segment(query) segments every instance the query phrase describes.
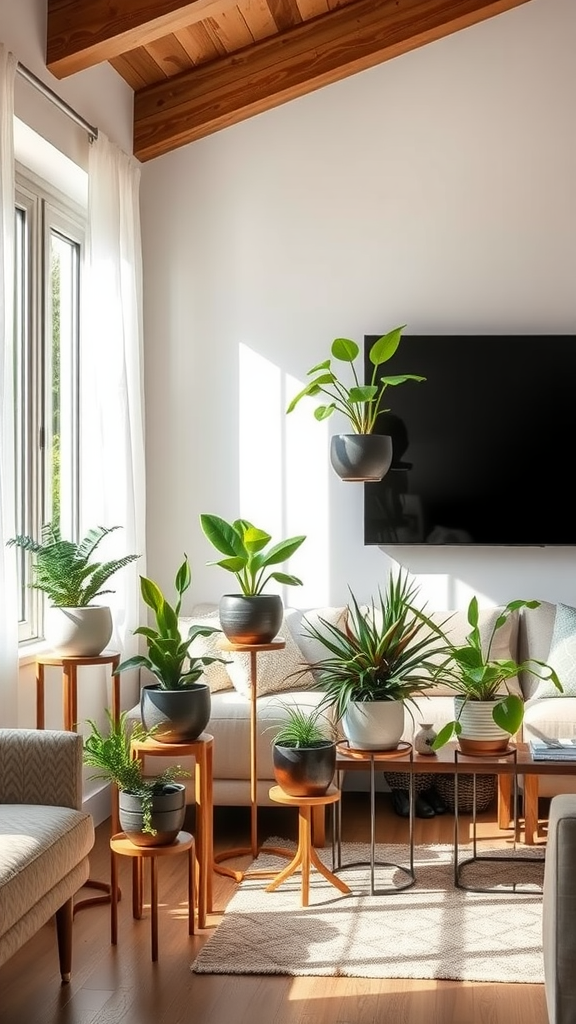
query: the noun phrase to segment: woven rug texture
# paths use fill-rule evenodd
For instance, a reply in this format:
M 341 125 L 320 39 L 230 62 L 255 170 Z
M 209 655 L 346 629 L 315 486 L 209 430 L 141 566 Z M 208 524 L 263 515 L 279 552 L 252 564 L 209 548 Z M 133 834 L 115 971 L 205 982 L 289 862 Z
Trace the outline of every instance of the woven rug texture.
M 542 934 L 542 895 L 535 887 L 542 884 L 544 857 L 542 849 L 522 847 L 515 851 L 530 858 L 530 862 L 513 861 L 514 851 L 505 851 L 506 863 L 482 861 L 464 867 L 466 884 L 494 887 L 516 882 L 516 892 L 474 893 L 455 888 L 453 881 L 453 848 L 447 845 L 416 846 L 414 856 L 416 883 L 403 891 L 381 894 L 383 888 L 400 884 L 407 877 L 395 866 L 408 864 L 406 846 L 380 845 L 376 846 L 375 896 L 370 895 L 369 846 L 347 843 L 342 845 L 342 864 L 361 863 L 344 869 L 339 875 L 353 891 L 344 896 L 312 868 L 309 907 L 302 908 L 299 871 L 270 894 L 264 890 L 270 879 L 245 878 L 229 903 L 219 926 L 206 942 L 191 968 L 194 973 L 225 974 L 267 974 L 385 978 L 444 979 L 512 983 L 543 983 Z M 288 861 L 262 851 L 251 868 L 282 870 Z M 318 851 L 328 868 L 332 867 L 330 848 Z M 294 849 L 290 843 L 275 837 L 266 844 Z M 482 856 L 503 851 L 478 850 Z

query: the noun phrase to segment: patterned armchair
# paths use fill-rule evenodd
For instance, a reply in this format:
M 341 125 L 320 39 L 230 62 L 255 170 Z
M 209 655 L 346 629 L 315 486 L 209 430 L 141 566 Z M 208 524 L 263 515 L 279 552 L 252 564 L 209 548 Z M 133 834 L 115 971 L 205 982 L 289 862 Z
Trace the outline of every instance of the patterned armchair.
M 64 984 L 71 979 L 73 896 L 87 881 L 89 868 L 88 855 L 94 844 L 94 829 L 91 816 L 82 811 L 82 737 L 74 733 L 48 730 L 0 729 L 0 964 L 4 963 L 55 914 L 61 974 Z

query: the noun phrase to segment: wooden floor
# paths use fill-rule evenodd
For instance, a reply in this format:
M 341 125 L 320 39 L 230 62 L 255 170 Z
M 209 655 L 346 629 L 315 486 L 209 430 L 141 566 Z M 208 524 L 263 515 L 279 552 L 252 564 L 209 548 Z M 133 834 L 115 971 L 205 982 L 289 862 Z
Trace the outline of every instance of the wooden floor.
M 0 970 L 0 1024 L 229 1024 L 484 1024 L 547 1024 L 543 985 L 534 985 L 335 978 L 293 978 L 278 976 L 217 976 L 192 974 L 189 968 L 196 953 L 220 919 L 219 915 L 236 887 L 233 881 L 217 874 L 214 881 L 215 909 L 204 932 L 188 937 L 186 914 L 186 875 L 184 859 L 171 858 L 159 863 L 159 961 L 150 961 L 150 926 L 148 906 L 143 919 L 134 922 L 131 915 L 130 869 L 127 857 L 120 859 L 120 879 L 123 895 L 119 907 L 119 941 L 116 947 L 110 945 L 110 908 L 106 905 L 84 908 L 75 915 L 72 982 L 61 987 L 54 927 L 48 924 Z M 247 844 L 249 840 L 249 810 L 216 808 L 215 849 Z M 344 839 L 368 840 L 368 808 L 366 794 L 345 794 Z M 378 842 L 404 842 L 406 823 L 392 812 L 388 795 L 378 794 Z M 276 808 L 259 812 L 260 841 L 273 834 L 295 839 L 296 815 Z M 416 843 L 444 843 L 452 841 L 453 816 L 446 815 L 416 822 Z M 98 827 L 96 844 L 91 861 L 91 876 L 100 879 L 109 878 L 109 822 Z M 500 833 L 494 822 L 495 808 L 480 816 L 479 834 L 487 843 L 509 842 L 509 833 Z M 185 824 L 193 828 L 193 819 Z

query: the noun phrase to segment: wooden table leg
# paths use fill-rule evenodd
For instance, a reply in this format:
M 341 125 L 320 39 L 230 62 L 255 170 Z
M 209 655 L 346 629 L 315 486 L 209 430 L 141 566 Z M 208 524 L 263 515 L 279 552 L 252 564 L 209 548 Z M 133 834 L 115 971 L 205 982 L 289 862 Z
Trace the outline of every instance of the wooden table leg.
M 198 922 L 200 928 L 206 928 L 206 914 L 212 910 L 213 829 L 212 763 L 212 742 L 202 745 L 196 760 L 195 787 L 197 843 L 196 848 L 196 858 L 198 865 L 199 882 L 198 889 Z
M 153 855 L 150 859 L 151 891 L 151 955 L 152 961 L 158 961 L 158 874 L 157 858 Z
M 512 775 L 502 774 L 497 775 L 498 791 L 498 824 L 500 829 L 505 830 L 510 827 L 511 817 L 512 781 Z
M 189 935 L 195 935 L 194 917 L 195 911 L 195 863 L 196 859 L 194 845 L 188 850 L 188 911 Z
M 36 661 L 36 729 L 45 729 L 45 698 L 44 675 L 44 665 Z
M 117 945 L 118 927 L 117 899 L 118 893 L 118 870 L 117 861 L 115 853 L 111 849 L 111 940 L 111 944 Z
M 538 807 L 539 793 L 538 776 L 531 773 L 524 775 L 524 808 L 525 830 L 525 841 L 527 845 L 534 845 L 538 834 Z

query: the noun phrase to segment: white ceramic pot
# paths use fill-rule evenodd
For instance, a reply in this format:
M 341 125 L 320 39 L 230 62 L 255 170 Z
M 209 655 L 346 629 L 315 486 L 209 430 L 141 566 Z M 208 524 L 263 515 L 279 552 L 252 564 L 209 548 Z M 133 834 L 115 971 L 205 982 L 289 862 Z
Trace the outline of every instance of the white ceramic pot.
M 404 704 L 400 701 L 373 701 L 369 702 L 350 702 L 342 720 L 342 728 L 351 748 L 365 750 L 388 750 L 397 748 L 404 730 Z
M 45 613 L 44 634 L 46 641 L 53 650 L 62 656 L 95 657 L 105 649 L 111 638 L 113 626 L 111 612 L 109 606 L 91 606 L 72 608 L 50 606 Z
M 463 753 L 497 753 L 507 749 L 510 739 L 510 734 L 499 727 L 494 721 L 492 715 L 494 707 L 494 702 L 486 701 L 471 701 L 463 702 L 462 698 L 455 697 L 455 717 L 462 727 L 462 731 L 458 738 L 459 745 Z

